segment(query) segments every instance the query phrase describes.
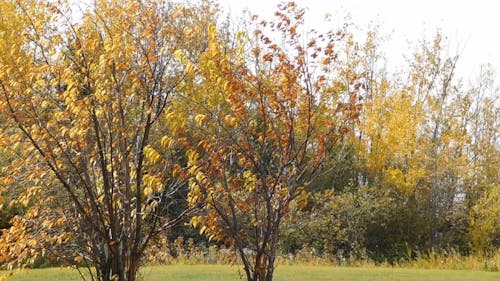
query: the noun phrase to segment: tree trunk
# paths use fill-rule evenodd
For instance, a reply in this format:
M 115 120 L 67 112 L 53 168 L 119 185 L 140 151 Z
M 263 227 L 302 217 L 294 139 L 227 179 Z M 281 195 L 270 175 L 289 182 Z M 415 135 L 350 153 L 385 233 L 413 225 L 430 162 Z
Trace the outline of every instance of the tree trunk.
M 101 264 L 96 267 L 97 271 L 97 281 L 136 281 L 137 277 L 137 274 L 139 266 L 139 260 L 136 258 L 132 258 L 128 267 L 125 266 L 123 262 L 113 258 L 110 258 Z
M 271 257 L 269 257 L 268 264 L 267 272 L 266 273 L 266 277 L 265 281 L 272 281 L 274 272 L 274 266 L 275 258 L 274 254 L 276 253 L 272 253 Z
M 128 280 L 124 280 L 127 281 L 135 281 L 137 278 L 137 273 L 139 266 L 139 262 L 137 258 L 135 257 L 131 257 L 130 266 L 129 264 L 128 273 Z
M 101 281 L 110 281 L 111 279 L 111 264 L 110 260 L 105 260 L 104 262 L 97 267 L 97 279 Z

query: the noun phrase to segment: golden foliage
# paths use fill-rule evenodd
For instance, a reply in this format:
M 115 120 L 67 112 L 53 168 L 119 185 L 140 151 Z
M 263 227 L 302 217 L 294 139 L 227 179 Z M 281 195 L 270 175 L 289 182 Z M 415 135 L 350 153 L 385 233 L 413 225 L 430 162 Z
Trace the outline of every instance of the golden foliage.
M 2 142 L 11 147 L 17 147 L 18 159 L 6 168 L 8 176 L 4 181 L 3 192 L 17 191 L 18 195 L 11 203 L 23 205 L 26 212 L 12 220 L 12 227 L 1 236 L 2 250 L 17 264 L 30 263 L 47 250 L 73 264 L 92 263 L 97 266 L 114 259 L 112 273 L 98 271 L 97 274 L 119 274 L 119 280 L 134 280 L 140 257 L 150 237 L 177 221 L 175 216 L 164 216 L 167 201 L 184 185 L 186 177 L 177 154 L 176 142 L 170 129 L 181 126 L 169 110 L 169 99 L 180 85 L 184 77 L 193 71 L 191 61 L 195 61 L 204 48 L 205 27 L 211 22 L 215 11 L 211 4 L 197 6 L 163 1 L 95 1 L 95 6 L 83 13 L 81 20 L 75 21 L 71 16 L 70 6 L 63 1 L 0 1 L 0 111 L 9 129 L 2 131 Z

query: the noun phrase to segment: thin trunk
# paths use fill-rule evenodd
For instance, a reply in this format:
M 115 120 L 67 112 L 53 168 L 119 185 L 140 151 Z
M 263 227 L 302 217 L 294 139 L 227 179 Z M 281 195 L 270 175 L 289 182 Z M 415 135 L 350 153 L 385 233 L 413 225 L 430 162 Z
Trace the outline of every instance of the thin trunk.
M 128 271 L 129 272 L 128 279 L 123 281 L 135 281 L 137 277 L 137 273 L 139 266 L 139 259 L 133 256 L 132 255 Z
M 103 281 L 110 281 L 112 277 L 111 272 L 111 261 L 108 259 L 107 259 L 99 266 L 97 279 Z

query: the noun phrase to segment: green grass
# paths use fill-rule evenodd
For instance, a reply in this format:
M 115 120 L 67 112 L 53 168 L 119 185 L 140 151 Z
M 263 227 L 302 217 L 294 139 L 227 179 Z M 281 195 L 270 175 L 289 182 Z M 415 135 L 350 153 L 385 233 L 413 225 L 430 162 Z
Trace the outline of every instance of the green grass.
M 489 272 L 458 270 L 434 270 L 387 268 L 359 268 L 316 266 L 289 266 L 279 265 L 276 270 L 275 281 L 300 281 L 304 280 L 321 281 L 481 281 L 500 281 L 500 272 Z M 171 265 L 167 266 L 146 266 L 141 272 L 142 280 L 147 281 L 238 281 L 241 273 L 243 278 L 244 271 L 235 266 L 217 265 Z M 60 268 L 50 268 L 48 269 L 40 269 L 24 270 L 16 273 L 8 281 L 74 281 L 78 280 L 78 274 L 75 270 Z

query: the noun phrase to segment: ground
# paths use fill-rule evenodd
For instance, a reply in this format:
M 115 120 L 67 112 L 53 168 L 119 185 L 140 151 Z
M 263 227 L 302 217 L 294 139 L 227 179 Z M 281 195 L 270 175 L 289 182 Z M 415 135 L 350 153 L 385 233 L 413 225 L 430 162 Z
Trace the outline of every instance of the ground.
M 379 268 L 358 268 L 319 266 L 290 266 L 278 265 L 276 272 L 275 281 L 301 281 L 305 280 L 322 281 L 440 281 L 500 281 L 500 272 L 489 272 L 458 270 L 445 270 L 403 269 Z M 148 281 L 234 281 L 240 280 L 240 276 L 244 278 L 244 271 L 236 266 L 218 265 L 169 265 L 167 266 L 148 266 L 143 268 L 141 272 L 141 280 Z M 50 268 L 44 269 L 23 270 L 22 272 L 15 272 L 9 281 L 74 281 L 79 280 L 78 273 L 74 270 L 63 268 Z

